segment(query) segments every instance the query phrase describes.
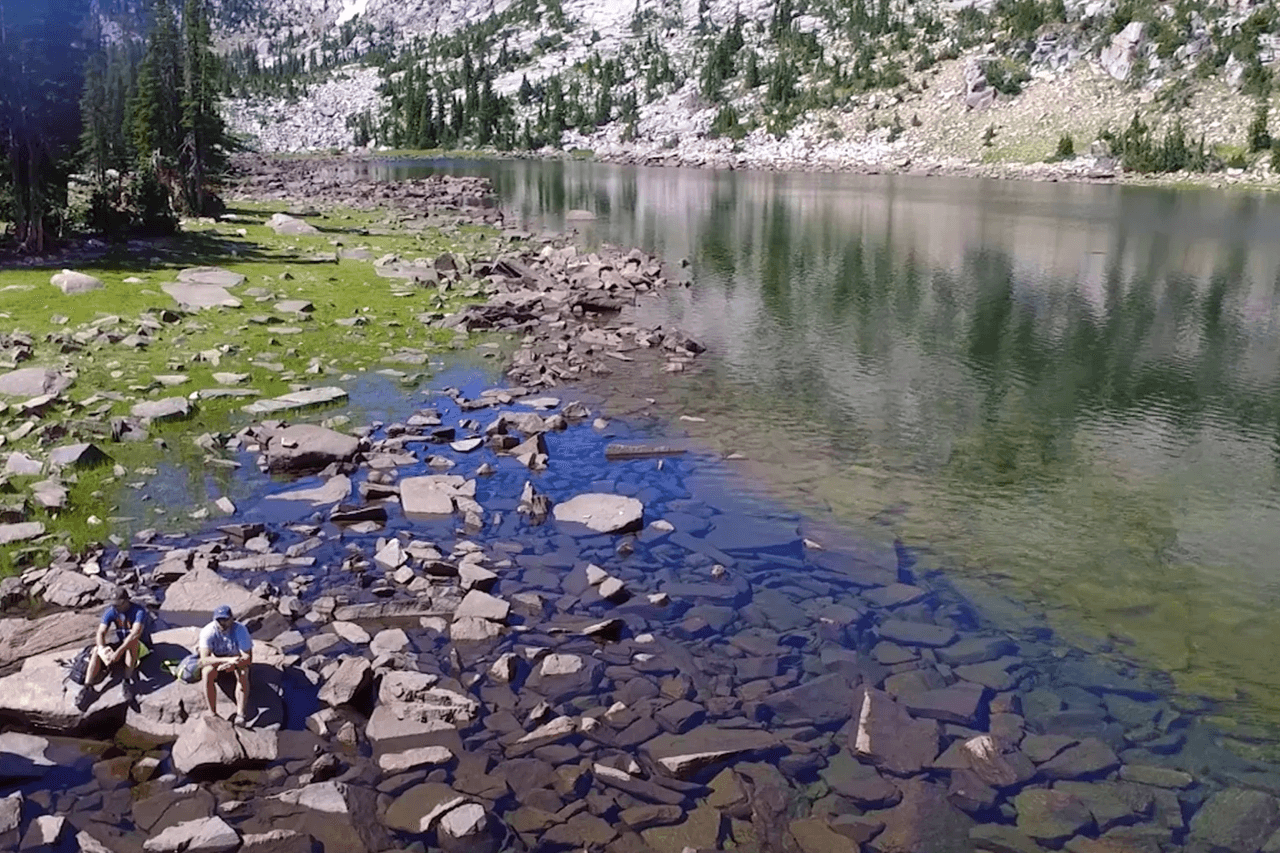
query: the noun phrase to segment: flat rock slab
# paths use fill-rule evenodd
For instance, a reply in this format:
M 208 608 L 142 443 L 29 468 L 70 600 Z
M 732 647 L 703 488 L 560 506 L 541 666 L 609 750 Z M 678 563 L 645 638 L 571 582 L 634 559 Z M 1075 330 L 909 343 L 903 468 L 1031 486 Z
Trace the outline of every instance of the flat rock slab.
M 1240 853 L 1258 850 L 1280 826 L 1280 802 L 1275 797 L 1259 791 L 1234 788 L 1215 793 L 1192 818 L 1188 849 L 1197 853 L 1219 852 Z
M 888 811 L 876 813 L 875 817 L 885 823 L 885 829 L 869 843 L 868 849 L 890 853 L 969 853 L 972 849 L 969 842 L 969 833 L 976 823 L 949 802 L 945 788 L 919 780 L 908 780 L 902 784 L 903 799 L 898 805 Z
M 704 725 L 682 735 L 662 734 L 645 743 L 641 748 L 642 753 L 665 775 L 686 779 L 706 767 L 750 754 L 766 751 L 777 747 L 780 742 L 775 735 L 761 730 L 720 728 L 712 725 Z
M 464 478 L 456 475 L 428 475 L 424 476 L 406 478 L 400 482 L 400 499 L 403 512 L 407 517 L 426 517 L 452 514 L 454 508 L 453 497 L 470 497 L 474 493 Z
M 48 458 L 51 465 L 58 467 L 89 467 L 110 461 L 110 456 L 94 444 L 90 443 L 76 443 L 61 446 L 50 451 Z
M 18 396 L 29 398 L 44 395 L 56 395 L 72 385 L 72 377 L 47 368 L 37 367 L 27 367 L 0 374 L 0 395 Z
M 125 724 L 129 729 L 150 737 L 166 740 L 175 739 L 199 717 L 208 712 L 203 683 L 187 683 L 173 678 L 163 667 L 164 660 L 177 660 L 196 649 L 199 631 L 196 626 L 156 631 L 152 637 L 152 652 L 140 664 L 142 679 L 134 701 L 128 708 Z M 284 724 L 283 654 L 271 644 L 255 640 L 253 649 L 254 661 L 250 673 L 249 716 L 256 729 L 277 728 Z M 220 677 L 215 695 L 219 703 L 218 712 L 224 719 L 234 711 L 234 679 L 229 675 Z
M 883 638 L 902 645 L 932 647 L 945 647 L 955 641 L 957 635 L 951 628 L 927 623 L 911 622 L 900 620 L 887 620 L 878 627 L 879 635 Z
M 553 510 L 553 516 L 557 521 L 584 525 L 590 530 L 601 533 L 620 533 L 638 531 L 643 525 L 643 505 L 636 498 L 600 493 L 586 493 L 556 505 Z
M 352 483 L 347 475 L 338 475 L 330 478 L 321 486 L 283 491 L 270 495 L 268 500 L 275 501 L 284 501 L 300 503 L 313 507 L 331 505 L 346 500 L 352 494 Z
M 1065 792 L 1040 788 L 1034 788 L 1021 791 L 1012 802 L 1017 812 L 1017 830 L 1034 839 L 1056 846 L 1094 825 L 1094 818 L 1086 805 L 1076 797 Z
M 319 234 L 318 229 L 303 220 L 281 213 L 275 213 L 265 224 L 278 235 L 288 235 L 290 236 Z
M 84 613 L 57 613 L 34 620 L 18 617 L 0 620 L 0 667 L 5 667 L 46 652 L 72 648 L 78 649 L 88 644 L 99 621 L 96 614 Z
M 185 851 L 192 853 L 222 853 L 235 850 L 242 844 L 238 833 L 220 817 L 213 816 L 179 823 L 169 827 L 143 843 L 143 850 L 147 853 L 181 853 Z
M 218 575 L 213 569 L 201 567 L 191 570 L 168 587 L 160 610 L 161 614 L 211 614 L 213 609 L 221 604 L 228 604 L 237 619 L 242 620 L 267 612 L 271 607 L 270 602 L 255 595 L 247 589 Z
M 353 459 L 359 449 L 360 443 L 358 438 L 323 427 L 309 424 L 297 424 L 274 432 L 268 440 L 265 451 L 268 468 L 274 472 L 319 470 L 335 462 L 345 462 Z
M 288 393 L 278 397 L 260 400 L 242 407 L 246 413 L 257 415 L 273 414 L 285 411 L 298 410 L 327 405 L 346 400 L 348 396 L 345 390 L 335 387 L 324 387 Z
M 131 409 L 131 416 L 154 422 L 160 422 L 185 419 L 193 413 L 194 408 L 189 400 L 184 397 L 172 397 L 159 400 L 142 402 L 134 405 Z
M 0 545 L 9 544 L 36 538 L 45 534 L 45 525 L 41 522 L 17 522 L 19 523 L 0 524 Z
M 64 294 L 78 294 L 101 289 L 105 286 L 100 279 L 80 272 L 65 269 L 51 277 L 51 284 L 56 287 Z
M 242 308 L 242 302 L 222 286 L 178 282 L 162 284 L 160 289 L 173 298 L 181 308 L 196 311 L 212 308 Z
M 964 683 L 940 689 L 929 690 L 919 694 L 903 697 L 902 702 L 909 712 L 918 717 L 925 717 L 966 726 L 973 726 L 980 720 L 985 709 L 985 690 L 980 686 Z
M 913 775 L 932 763 L 939 751 L 939 727 L 934 720 L 916 720 L 886 693 L 873 689 L 862 689 L 855 706 L 850 743 L 853 753 L 891 773 L 902 776 Z
M 119 681 L 110 683 L 85 710 L 76 707 L 74 694 L 65 680 L 67 662 L 74 654 L 69 650 L 41 654 L 27 659 L 19 672 L 0 679 L 0 718 L 16 721 L 23 727 L 57 731 L 64 734 L 74 733 L 89 726 L 103 723 L 109 720 L 122 721 L 127 700 Z M 80 638 L 80 643 L 86 643 L 90 634 Z
M 217 286 L 225 288 L 239 286 L 246 281 L 246 276 L 219 267 L 203 266 L 183 269 L 177 274 L 178 282 Z

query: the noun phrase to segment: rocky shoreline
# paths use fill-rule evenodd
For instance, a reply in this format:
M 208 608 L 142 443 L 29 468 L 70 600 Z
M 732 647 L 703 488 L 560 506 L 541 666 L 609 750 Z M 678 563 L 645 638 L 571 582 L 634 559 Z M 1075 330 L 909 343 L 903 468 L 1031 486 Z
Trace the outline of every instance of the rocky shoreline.
M 506 386 L 434 390 L 406 419 L 355 427 L 266 420 L 206 442 L 210 457 L 255 462 L 262 470 L 304 480 L 276 489 L 254 509 L 191 538 L 146 532 L 86 564 L 69 554 L 5 583 L 13 606 L 30 594 L 67 609 L 35 619 L 13 612 L 0 629 L 0 848 L 158 851 L 605 850 L 915 851 L 1253 851 L 1280 847 L 1280 773 L 1222 750 L 1196 707 L 1168 700 L 1168 684 L 1146 672 L 1108 666 L 1033 626 L 1001 630 L 901 551 L 815 540 L 801 520 L 693 489 L 694 474 L 722 463 L 607 419 L 611 407 L 555 386 L 618 372 L 695 370 L 701 346 L 678 331 L 638 325 L 631 311 L 646 296 L 683 283 L 682 273 L 636 250 L 581 251 L 568 238 L 509 230 L 510 247 L 491 260 L 379 258 L 378 275 L 430 290 L 476 280 L 486 301 L 423 322 L 512 335 Z M 328 203 L 393 207 L 415 216 L 446 183 L 468 222 L 502 223 L 501 213 L 480 184 L 433 181 L 371 186 L 346 183 L 342 165 L 287 160 L 246 177 L 237 193 L 289 203 L 300 218 Z M 162 621 L 135 700 L 113 687 L 82 712 L 61 683 L 62 662 L 91 635 L 98 608 L 113 582 L 131 583 Z M 159 666 L 189 648 L 213 604 L 226 601 L 255 632 L 253 728 L 241 729 L 204 714 L 200 686 L 174 682 Z

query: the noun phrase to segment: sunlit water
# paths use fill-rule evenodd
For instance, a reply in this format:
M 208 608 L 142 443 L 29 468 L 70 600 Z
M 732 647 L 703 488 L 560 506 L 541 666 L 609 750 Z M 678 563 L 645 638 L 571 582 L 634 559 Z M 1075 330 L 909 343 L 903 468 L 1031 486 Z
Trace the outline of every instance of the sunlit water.
M 1233 701 L 1237 718 L 1280 720 L 1280 571 L 1280 502 L 1277 489 L 1280 371 L 1276 289 L 1280 276 L 1280 198 L 1241 193 L 891 177 L 715 172 L 566 163 L 437 161 L 373 166 L 388 179 L 440 169 L 491 175 L 513 221 L 559 229 L 569 208 L 591 209 L 600 218 L 578 226 L 587 238 L 654 250 L 670 261 L 689 258 L 694 287 L 672 290 L 652 315 L 679 324 L 712 348 L 700 374 L 675 378 L 662 393 L 671 410 L 707 418 L 689 431 L 719 449 L 744 453 L 746 472 L 793 506 L 934 550 L 958 585 L 1009 595 L 1082 643 L 1119 648 L 1173 674 L 1181 690 Z

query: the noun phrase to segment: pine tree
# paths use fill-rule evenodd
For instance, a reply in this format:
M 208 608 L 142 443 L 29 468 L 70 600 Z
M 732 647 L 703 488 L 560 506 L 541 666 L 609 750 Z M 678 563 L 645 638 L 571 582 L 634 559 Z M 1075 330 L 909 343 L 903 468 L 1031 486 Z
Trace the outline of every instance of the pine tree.
M 108 107 L 104 78 L 96 58 L 90 62 L 86 72 L 80 107 L 82 127 L 80 153 L 89 173 L 96 183 L 101 183 L 110 164 L 111 156 L 110 147 Z
M 186 0 L 184 19 L 183 71 L 181 104 L 183 137 L 179 158 L 182 177 L 182 194 L 185 208 L 196 215 L 206 212 L 208 202 L 207 183 L 212 176 L 219 175 L 225 166 L 225 128 L 218 109 L 217 62 L 211 48 L 211 32 L 204 0 Z

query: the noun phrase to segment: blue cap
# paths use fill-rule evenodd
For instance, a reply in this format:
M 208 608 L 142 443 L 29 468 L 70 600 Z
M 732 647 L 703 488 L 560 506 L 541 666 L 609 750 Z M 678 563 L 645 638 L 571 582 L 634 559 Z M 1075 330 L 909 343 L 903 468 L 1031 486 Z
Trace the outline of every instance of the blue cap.
M 224 604 L 217 607 L 213 613 L 213 618 L 216 620 L 232 619 L 232 612 L 230 607 Z

